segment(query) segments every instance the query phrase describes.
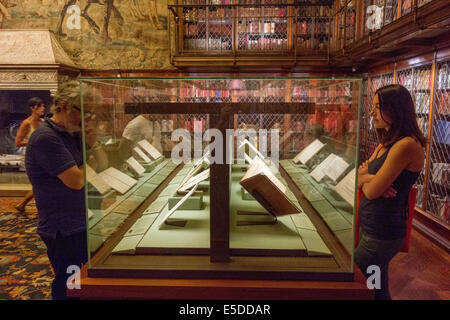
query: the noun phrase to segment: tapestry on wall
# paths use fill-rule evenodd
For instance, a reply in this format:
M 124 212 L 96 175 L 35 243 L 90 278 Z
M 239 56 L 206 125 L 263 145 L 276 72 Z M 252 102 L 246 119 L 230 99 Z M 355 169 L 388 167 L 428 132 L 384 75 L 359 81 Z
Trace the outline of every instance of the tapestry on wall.
M 81 68 L 105 70 L 110 69 L 170 69 L 167 26 L 168 22 L 168 15 L 167 0 L 0 0 L 0 28 L 7 29 L 48 29 L 54 32 L 64 49 Z

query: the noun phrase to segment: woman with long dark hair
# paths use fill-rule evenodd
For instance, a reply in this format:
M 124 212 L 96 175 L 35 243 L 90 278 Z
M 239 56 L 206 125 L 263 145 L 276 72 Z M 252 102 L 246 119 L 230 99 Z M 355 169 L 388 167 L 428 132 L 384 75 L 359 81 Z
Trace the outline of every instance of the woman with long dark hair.
M 380 287 L 375 287 L 375 299 L 390 300 L 388 277 L 388 268 L 390 260 L 401 250 L 406 234 L 406 227 L 408 200 L 408 196 L 424 165 L 424 148 L 427 142 L 417 124 L 414 103 L 408 90 L 400 85 L 390 85 L 377 90 L 374 96 L 372 108 L 370 112 L 380 143 L 368 160 L 361 165 L 358 170 L 358 187 L 362 189 L 364 195 L 361 199 L 358 212 L 360 221 L 360 240 L 355 251 L 355 262 L 367 277 L 373 273 L 371 266 L 379 267 L 381 272 Z

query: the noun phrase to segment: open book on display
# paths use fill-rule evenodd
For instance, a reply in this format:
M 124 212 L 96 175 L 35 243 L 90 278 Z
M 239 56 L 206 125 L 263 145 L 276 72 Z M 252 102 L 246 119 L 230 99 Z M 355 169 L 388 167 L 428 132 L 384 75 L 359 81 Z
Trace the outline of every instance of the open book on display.
M 193 194 L 197 188 L 198 185 L 194 185 L 192 189 L 185 195 L 183 197 L 172 209 L 168 211 L 164 217 L 161 220 L 158 226 L 159 230 L 165 223 L 167 224 L 180 226 L 184 226 L 186 222 L 185 220 L 172 223 L 171 224 L 168 220 L 173 213 Z
M 300 162 L 303 164 L 305 164 L 315 156 L 325 145 L 317 139 L 311 143 L 311 144 L 306 147 L 295 157 L 294 156 L 293 162 L 296 163 Z
M 134 172 L 135 173 L 139 176 L 141 176 L 144 172 L 145 174 L 145 168 L 133 157 L 131 157 L 126 161 L 128 165 Z
M 335 187 L 335 191 L 346 201 L 351 205 L 354 206 L 355 196 L 355 190 L 356 186 L 355 185 L 355 180 L 356 170 L 355 168 L 349 172 Z
M 244 138 L 239 147 L 239 149 L 243 148 L 247 145 L 252 152 L 261 159 L 261 160 L 266 161 L 264 156 L 259 151 L 249 140 L 245 139 Z M 248 159 L 252 159 L 251 155 L 247 154 L 244 148 L 244 156 L 246 161 L 250 163 Z
M 111 167 L 99 173 L 99 174 L 106 183 L 113 189 L 117 191 L 122 194 L 126 193 L 132 187 L 137 183 L 137 180 L 130 177 L 124 173 L 112 167 Z
M 327 158 L 320 163 L 310 174 L 316 181 L 320 182 L 324 176 L 328 176 L 332 181 L 336 182 L 349 166 L 347 162 L 340 157 L 334 154 L 330 154 Z
M 146 140 L 145 139 L 140 141 L 139 140 L 138 144 L 149 156 L 155 160 L 161 157 L 162 155 L 157 149 Z
M 177 192 L 185 192 L 195 186 L 199 184 L 199 183 L 208 179 L 210 174 L 210 170 L 209 168 L 200 173 L 194 176 L 193 176 L 185 182 L 178 188 Z
M 101 175 L 96 173 L 90 166 L 86 164 L 85 166 L 86 174 L 87 181 L 101 194 L 103 195 L 107 193 L 107 192 L 111 190 L 111 188 L 108 184 L 102 177 Z
M 136 146 L 133 150 L 140 159 L 145 163 L 150 163 L 151 161 L 151 160 L 142 150 L 139 146 Z
M 272 216 L 277 216 L 301 212 L 299 210 L 286 195 L 286 188 L 271 171 L 263 161 L 259 157 L 255 157 L 252 163 L 243 178 L 241 179 L 240 183 Z

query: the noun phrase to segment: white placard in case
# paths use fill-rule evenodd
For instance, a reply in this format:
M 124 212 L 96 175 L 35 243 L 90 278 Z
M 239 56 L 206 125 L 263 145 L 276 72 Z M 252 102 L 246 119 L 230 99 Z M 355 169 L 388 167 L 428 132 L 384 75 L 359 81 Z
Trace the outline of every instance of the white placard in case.
M 111 188 L 108 184 L 103 178 L 103 177 L 97 174 L 98 175 L 96 175 L 90 179 L 88 179 L 89 183 L 101 194 L 103 195 L 107 193 Z
M 208 179 L 209 178 L 210 170 L 211 169 L 208 169 L 192 177 L 187 181 L 183 184 L 181 186 L 177 191 L 184 192 L 197 185 L 201 182 Z
M 333 161 L 337 156 L 335 154 L 331 154 L 323 161 L 312 171 L 310 175 L 318 182 L 320 182 L 323 178 L 325 175 L 325 171 L 327 168 Z
M 119 180 L 125 184 L 131 187 L 135 185 L 137 182 L 137 181 L 126 174 L 112 167 L 111 167 L 107 169 L 102 172 L 107 175 L 115 178 Z
M 111 188 L 110 187 L 102 177 L 102 176 L 98 175 L 90 166 L 86 164 L 85 168 L 86 172 L 86 176 L 87 180 L 99 193 L 103 195 L 108 192 Z
M 198 185 L 195 185 L 186 195 L 185 194 L 181 200 L 170 210 L 167 213 L 162 219 L 158 226 L 160 230 L 161 227 L 172 214 L 189 198 L 194 192 L 197 188 Z
M 137 155 L 146 163 L 150 163 L 151 161 L 151 159 L 137 146 L 133 149 Z
M 317 139 L 305 148 L 295 157 L 294 156 L 293 162 L 296 163 L 300 162 L 303 164 L 305 164 L 319 152 L 325 145 Z
M 349 164 L 339 156 L 336 156 L 333 160 L 332 162 L 324 171 L 327 176 L 335 182 L 336 182 L 349 166 Z
M 251 150 L 262 160 L 265 161 L 265 158 L 259 151 L 249 140 L 245 139 L 244 139 L 239 147 L 240 148 L 241 148 L 246 145 L 248 145 Z M 246 154 L 245 151 L 244 153 Z
M 140 176 L 141 175 L 144 173 L 145 173 L 145 169 L 142 165 L 138 163 L 136 159 L 132 157 L 131 157 L 126 161 L 129 166 L 134 170 L 136 174 Z
M 355 186 L 355 181 L 356 169 L 352 169 L 335 187 L 335 191 L 346 201 L 353 206 L 354 206 Z
M 244 152 L 244 157 L 247 162 L 251 165 L 253 161 L 253 160 L 250 156 L 245 153 Z
M 88 210 L 88 220 L 92 218 L 93 218 L 94 214 L 89 208 Z
M 99 176 L 113 189 L 117 191 L 122 194 L 125 194 L 131 187 L 114 177 L 107 174 L 104 171 L 98 174 L 98 176 Z
M 203 157 L 197 160 L 194 165 L 188 173 L 181 182 L 180 187 L 187 181 L 192 177 L 195 175 L 203 168 L 205 162 L 209 167 L 209 163 L 208 156 L 210 155 L 210 151 L 207 151 L 203 156 Z
M 146 140 L 145 139 L 138 142 L 138 145 L 143 148 L 144 151 L 146 152 L 155 160 L 161 157 L 162 155 L 157 149 Z

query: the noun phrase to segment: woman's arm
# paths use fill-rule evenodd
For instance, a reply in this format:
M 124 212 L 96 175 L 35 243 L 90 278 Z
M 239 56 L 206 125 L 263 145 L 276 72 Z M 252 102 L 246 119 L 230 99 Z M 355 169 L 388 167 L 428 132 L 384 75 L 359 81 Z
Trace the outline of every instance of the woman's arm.
M 384 192 L 390 188 L 392 184 L 399 175 L 413 160 L 415 155 L 420 155 L 423 151 L 419 145 L 411 138 L 404 138 L 393 145 L 383 165 L 370 181 L 362 185 L 363 192 L 367 199 L 371 200 L 380 197 Z
M 27 121 L 23 121 L 18 130 L 15 140 L 15 144 L 17 147 L 21 147 L 26 146 L 28 142 L 25 138 L 28 134 L 31 128 L 30 125 L 31 124 Z
M 375 159 L 375 158 L 382 146 L 380 143 L 375 150 L 373 152 L 369 158 L 369 159 L 364 162 L 359 166 L 358 171 L 358 183 L 357 187 L 360 188 L 366 183 L 370 182 L 373 179 L 374 175 L 368 173 L 368 164 Z

